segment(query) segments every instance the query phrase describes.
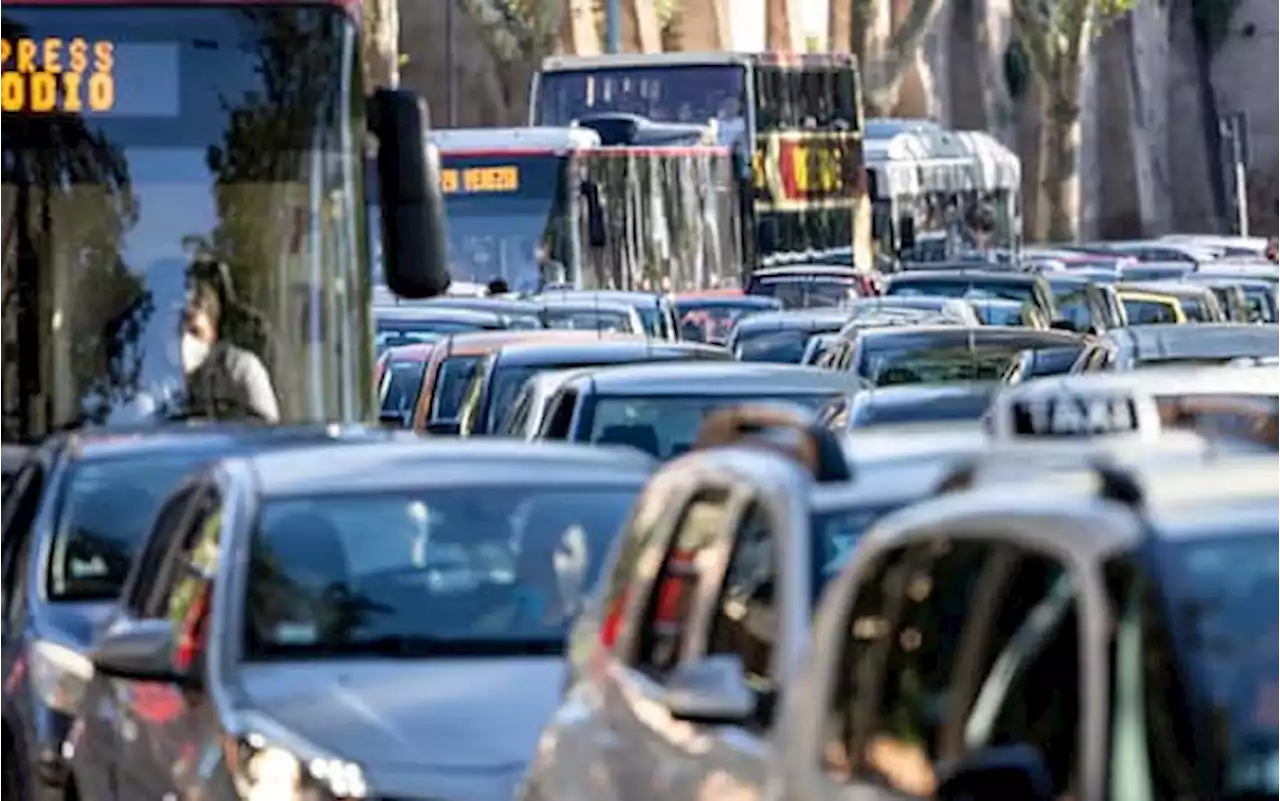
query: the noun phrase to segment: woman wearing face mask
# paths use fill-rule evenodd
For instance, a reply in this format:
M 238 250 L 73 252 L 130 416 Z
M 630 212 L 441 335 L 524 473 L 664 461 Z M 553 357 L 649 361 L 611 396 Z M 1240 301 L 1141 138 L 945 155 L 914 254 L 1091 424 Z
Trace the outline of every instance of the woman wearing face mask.
M 222 313 L 221 299 L 213 287 L 203 281 L 195 281 L 189 291 L 182 322 L 181 345 L 181 362 L 186 379 L 188 412 L 192 415 L 219 418 L 253 417 L 272 423 L 279 422 L 279 408 L 269 374 L 260 360 L 254 353 L 220 340 L 219 336 Z

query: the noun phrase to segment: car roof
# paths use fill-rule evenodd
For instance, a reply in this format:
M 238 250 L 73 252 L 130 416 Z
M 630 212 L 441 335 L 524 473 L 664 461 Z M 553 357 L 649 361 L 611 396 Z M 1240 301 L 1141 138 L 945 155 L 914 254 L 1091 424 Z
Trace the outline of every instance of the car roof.
M 1214 287 L 1223 286 L 1238 286 L 1246 288 L 1252 288 L 1275 289 L 1275 283 L 1256 276 L 1232 275 L 1224 273 L 1214 273 L 1194 272 L 1182 277 L 1180 281 L 1202 284 Z
M 538 344 L 594 342 L 614 338 L 622 338 L 642 342 L 642 338 L 631 334 L 563 329 L 530 329 L 477 332 L 451 334 L 437 342 L 440 352 L 449 356 L 483 356 L 500 349 L 520 343 Z
M 1115 340 L 1125 340 L 1134 349 L 1139 360 L 1158 360 L 1164 358 L 1223 358 L 1251 354 L 1237 352 L 1240 344 L 1280 346 L 1280 336 L 1275 325 L 1267 325 L 1232 323 L 1202 323 L 1191 325 L 1140 325 L 1110 330 L 1104 335 Z
M 798 365 L 761 362 L 724 361 L 689 363 L 646 363 L 600 369 L 578 378 L 578 382 L 590 382 L 593 393 L 600 395 L 652 396 L 774 396 L 848 392 L 859 387 L 862 383 L 851 374 Z
M 397 433 L 380 428 L 355 425 L 320 424 L 293 426 L 272 426 L 248 423 L 177 423 L 150 428 L 77 431 L 68 436 L 67 453 L 78 461 L 103 461 L 206 451 L 214 453 L 244 447 L 369 440 L 384 444 L 397 437 Z
M 680 309 L 703 307 L 733 307 L 752 308 L 768 310 L 781 310 L 781 301 L 771 296 L 738 294 L 711 294 L 696 292 L 678 294 L 673 300 Z
M 515 343 L 496 349 L 496 358 L 505 366 L 518 365 L 560 365 L 580 361 L 584 364 L 613 360 L 730 359 L 729 354 L 722 348 L 699 343 L 656 341 L 638 338 L 590 339 L 578 342 L 549 342 Z
M 637 290 L 592 290 L 570 289 L 555 289 L 546 291 L 534 297 L 540 300 L 561 298 L 568 299 L 590 298 L 611 299 L 631 303 L 641 302 L 654 305 L 660 303 L 662 297 L 659 293 Z
M 1073 344 L 1081 340 L 1080 335 L 1070 332 L 1055 330 L 1044 330 L 1005 326 L 981 326 L 936 325 L 932 326 L 913 326 L 864 329 L 859 335 L 859 342 L 869 345 L 890 345 L 918 343 L 920 347 L 941 347 L 971 343 L 976 346 L 999 344 L 1021 344 L 1022 349 L 1029 349 Z
M 780 330 L 785 329 L 806 329 L 819 328 L 833 325 L 838 327 L 848 320 L 850 312 L 846 309 L 832 308 L 820 308 L 818 309 L 792 309 L 763 312 L 740 319 L 735 326 L 735 332 L 756 329 Z
M 1211 291 L 1206 287 L 1186 284 L 1179 281 L 1158 281 L 1144 281 L 1122 282 L 1116 286 L 1119 291 L 1126 292 L 1131 289 L 1162 294 L 1172 295 L 1178 297 L 1204 297 L 1205 293 Z
M 867 388 L 858 392 L 863 402 L 877 406 L 903 405 L 925 403 L 950 398 L 991 396 L 1001 385 L 997 382 L 965 382 L 944 384 L 909 384 Z
M 759 268 L 752 273 L 751 280 L 796 277 L 816 276 L 827 277 L 855 278 L 863 274 L 858 269 L 847 265 L 827 264 L 800 264 L 798 265 L 772 266 Z
M 541 485 L 563 483 L 573 486 L 596 484 L 640 484 L 657 463 L 650 457 L 632 449 L 493 438 L 466 439 L 436 438 L 371 445 L 345 445 L 341 458 L 335 459 L 327 447 L 305 448 L 259 454 L 244 459 L 256 478 L 258 493 L 267 498 L 276 497 L 417 490 L 429 486 L 492 484 Z
M 473 322 L 480 325 L 487 324 L 500 324 L 502 320 L 501 312 L 495 311 L 470 308 L 422 305 L 413 306 L 374 306 L 373 311 L 375 319 L 380 319 L 414 321 L 418 320 L 429 321 Z

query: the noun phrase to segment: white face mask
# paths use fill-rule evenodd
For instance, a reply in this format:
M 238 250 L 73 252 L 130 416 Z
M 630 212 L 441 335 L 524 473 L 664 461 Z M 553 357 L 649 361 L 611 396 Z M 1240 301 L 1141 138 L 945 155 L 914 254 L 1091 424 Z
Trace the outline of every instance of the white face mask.
M 210 346 L 190 333 L 183 333 L 180 346 L 182 366 L 185 372 L 190 373 L 197 369 L 209 355 Z

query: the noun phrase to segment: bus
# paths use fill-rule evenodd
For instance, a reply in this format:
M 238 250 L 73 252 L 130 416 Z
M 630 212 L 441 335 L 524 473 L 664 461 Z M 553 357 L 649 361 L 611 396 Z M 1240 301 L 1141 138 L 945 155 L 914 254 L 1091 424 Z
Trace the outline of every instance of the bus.
M 857 60 L 850 54 L 696 53 L 548 56 L 531 87 L 530 120 L 533 125 L 565 125 L 603 111 L 633 114 L 659 122 L 713 124 L 720 144 L 731 148 L 737 158 L 745 220 L 744 251 L 749 264 L 764 265 L 799 255 L 830 254 L 864 270 L 872 269 L 870 213 L 862 154 L 863 116 Z
M 537 292 L 549 283 L 592 289 L 688 290 L 716 286 L 740 286 L 743 279 L 740 214 L 731 155 L 726 148 L 704 144 L 643 145 L 650 140 L 673 142 L 705 139 L 706 126 L 684 128 L 613 119 L 585 121 L 584 126 L 446 130 L 430 134 L 441 156 L 441 179 L 448 223 L 450 273 L 456 281 L 482 285 L 500 277 L 516 292 Z M 604 142 L 595 125 L 609 134 L 609 144 Z
M 239 364 L 261 363 L 276 401 L 279 422 L 375 420 L 369 311 L 370 266 L 364 198 L 368 153 L 379 176 L 382 246 L 388 284 L 400 295 L 425 298 L 447 288 L 438 164 L 425 142 L 425 105 L 408 91 L 382 89 L 366 97 L 361 87 L 360 6 L 357 0 L 234 2 L 179 0 L 156 3 L 13 0 L 3 5 L 3 142 L 3 440 L 33 442 L 58 429 L 87 425 L 136 425 L 191 416 L 244 417 L 247 412 L 220 396 L 197 408 L 191 400 L 193 378 L 211 354 L 234 354 Z

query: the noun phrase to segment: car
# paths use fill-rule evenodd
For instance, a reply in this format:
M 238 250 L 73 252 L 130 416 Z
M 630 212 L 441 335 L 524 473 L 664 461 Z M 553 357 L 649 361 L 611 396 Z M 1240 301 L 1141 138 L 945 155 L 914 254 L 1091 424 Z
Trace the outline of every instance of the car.
M 1194 274 L 1226 277 L 1247 278 L 1266 281 L 1275 286 L 1280 280 L 1280 268 L 1274 263 L 1267 261 L 1256 262 L 1240 261 L 1221 261 L 1198 264 Z
M 538 437 L 588 443 L 627 444 L 660 459 L 671 459 L 691 448 L 706 417 L 719 408 L 746 403 L 780 403 L 815 410 L 831 398 L 864 385 L 851 375 L 795 365 L 729 362 L 639 364 L 584 372 L 561 385 L 548 403 Z
M 661 797 L 673 801 L 734 797 L 734 791 L 761 798 L 767 783 L 776 698 L 791 685 L 806 644 L 813 605 L 825 583 L 875 520 L 930 492 L 949 464 L 922 454 L 919 458 L 849 466 L 834 435 L 811 426 L 806 415 L 748 405 L 709 416 L 697 449 L 657 471 L 645 487 L 608 560 L 603 579 L 570 634 L 570 680 L 558 710 L 552 715 L 517 797 L 522 801 L 588 798 L 598 801 L 623 801 L 636 786 L 653 787 L 651 777 L 661 777 Z
M 803 355 L 806 342 L 811 335 L 839 331 L 850 318 L 846 309 L 800 309 L 775 312 L 763 312 L 740 320 L 733 330 L 725 347 L 740 361 L 798 364 Z
M 687 341 L 700 341 L 712 344 L 725 344 L 738 320 L 750 315 L 782 309 L 782 303 L 775 298 L 759 295 L 747 295 L 738 290 L 719 290 L 721 291 L 681 293 L 674 298 L 675 309 L 680 324 L 681 338 Z
M 656 341 L 637 338 L 606 339 L 512 343 L 496 348 L 485 358 L 468 388 L 459 413 L 459 433 L 464 436 L 484 436 L 496 432 L 509 412 L 523 384 L 540 371 L 593 366 L 676 361 L 728 361 L 732 358 L 724 348 L 698 343 Z
M 911 384 L 862 390 L 829 402 L 818 414 L 827 426 L 837 431 L 918 424 L 949 423 L 979 423 L 987 410 L 992 396 L 999 385 L 994 382 L 930 385 Z
M 405 442 L 310 449 L 222 460 L 188 483 L 150 540 L 166 545 L 156 555 L 162 580 L 148 587 L 136 580 L 123 610 L 95 641 L 85 707 L 69 751 L 76 781 L 86 798 L 373 798 L 461 798 L 489 801 L 509 799 L 565 684 L 565 636 L 653 463 L 640 453 L 560 444 L 419 439 Z
M 1116 287 L 1117 296 L 1123 307 L 1128 325 L 1180 325 L 1189 322 L 1182 305 L 1177 297 L 1168 293 L 1145 291 L 1134 288 L 1124 288 Z
M 1053 291 L 1044 275 L 1007 270 L 971 269 L 948 271 L 916 271 L 895 275 L 889 279 L 885 291 L 886 296 L 911 295 L 939 295 L 958 298 L 992 298 L 1014 300 L 1034 306 L 1050 321 L 1057 319 Z
M 507 321 L 506 328 L 525 330 L 544 328 L 541 304 L 535 300 L 501 297 L 443 296 L 421 301 L 414 301 L 404 304 L 410 307 L 421 305 L 428 308 L 472 310 L 499 314 Z
M 864 293 L 866 274 L 853 267 L 842 265 L 805 264 L 761 268 L 752 273 L 745 292 L 750 295 L 773 297 L 780 301 L 784 309 L 826 308 L 843 306 Z
M 1177 281 L 1194 271 L 1197 266 L 1194 262 L 1179 260 L 1168 261 L 1141 261 L 1128 263 L 1121 269 L 1120 280 L 1131 282 L 1160 281 Z
M 943 383 L 1000 380 L 1012 361 L 1024 350 L 1073 345 L 1080 341 L 1080 336 L 1070 332 L 1005 327 L 919 326 L 868 329 L 860 332 L 849 355 L 846 370 L 876 386 L 923 383 Z
M 1275 325 L 1245 325 L 1229 323 L 1190 326 L 1168 325 L 1134 325 L 1110 331 L 1088 343 L 1071 369 L 1072 373 L 1142 369 L 1158 365 L 1171 366 L 1177 364 L 1222 364 L 1241 357 L 1269 358 L 1280 355 L 1280 332 Z
M 1274 759 L 1277 628 L 1278 498 L 1274 455 L 1095 466 L 1084 460 L 1050 467 L 1000 456 L 996 479 L 983 479 L 982 469 L 958 469 L 942 494 L 876 521 L 824 592 L 813 622 L 807 658 L 785 689 L 772 742 L 780 744 L 768 778 L 772 798 L 787 801 L 828 797 L 971 799 L 979 787 L 1026 787 L 1026 800 L 1130 798 L 1127 787 L 1144 787 L 1149 798 L 1261 798 L 1275 793 L 1274 781 L 1261 766 Z M 1213 740 L 1216 770 L 1203 772 L 1205 742 Z
M 572 299 L 548 298 L 543 301 L 543 320 L 548 328 L 561 329 L 615 332 L 642 336 L 646 334 L 642 318 L 634 306 L 614 301 L 602 301 L 595 299 Z
M 380 420 L 385 424 L 406 428 L 411 426 L 414 407 L 420 394 L 429 361 L 434 346 L 428 342 L 408 345 L 391 346 L 378 359 L 375 365 L 375 383 L 379 400 Z
M 594 301 L 622 303 L 633 306 L 641 317 L 646 335 L 654 339 L 674 341 L 679 339 L 679 328 L 673 301 L 666 295 L 653 292 L 616 290 L 583 290 L 558 289 L 545 291 L 540 295 L 533 296 L 533 300 L 542 302 L 551 301 Z
M 1277 292 L 1275 283 L 1264 279 L 1196 272 L 1185 276 L 1182 281 L 1206 285 L 1213 289 L 1226 309 L 1235 315 L 1230 322 L 1280 323 L 1280 312 L 1277 308 Z
M 570 379 L 599 368 L 593 367 L 580 367 L 570 369 L 540 371 L 528 378 L 511 404 L 494 436 L 501 436 L 527 440 L 538 439 L 538 432 L 546 413 L 549 403 L 561 386 Z
M 362 441 L 390 442 L 393 434 L 364 427 L 223 425 L 174 425 L 129 431 L 76 431 L 54 436 L 30 452 L 17 471 L 5 499 L 3 527 L 3 682 L 3 759 L 5 799 L 81 798 L 67 768 L 68 740 L 92 671 L 89 655 L 94 633 L 113 611 L 126 576 L 168 494 L 188 474 L 219 458 L 280 448 Z
M 1206 286 L 1183 282 L 1164 281 L 1126 282 L 1116 284 L 1116 289 L 1122 296 L 1129 291 L 1169 296 L 1176 299 L 1183 312 L 1186 321 L 1194 323 L 1211 323 L 1228 322 L 1227 316 L 1212 289 Z
M 494 311 L 414 305 L 404 306 L 374 307 L 373 312 L 375 335 L 375 353 L 380 356 L 390 347 L 433 342 L 443 334 L 485 330 L 502 330 L 509 327 L 506 318 Z
M 945 295 L 928 295 L 901 294 L 895 295 L 860 298 L 851 305 L 849 311 L 849 322 L 855 322 L 866 317 L 878 318 L 888 315 L 901 315 L 905 317 L 914 311 L 923 312 L 930 316 L 919 319 L 935 322 L 937 317 L 948 318 L 959 324 L 975 326 L 983 324 L 978 315 L 974 305 L 967 300 Z

